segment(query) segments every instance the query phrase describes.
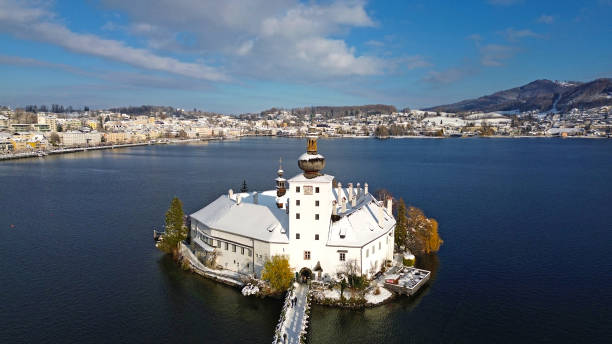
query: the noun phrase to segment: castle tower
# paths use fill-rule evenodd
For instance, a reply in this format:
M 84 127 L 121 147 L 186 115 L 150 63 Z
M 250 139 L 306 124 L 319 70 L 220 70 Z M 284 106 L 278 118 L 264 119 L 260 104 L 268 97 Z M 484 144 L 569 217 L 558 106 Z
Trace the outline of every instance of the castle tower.
M 278 177 L 275 179 L 276 183 L 277 196 L 280 197 L 285 195 L 286 191 L 286 180 L 283 176 L 284 172 L 282 168 L 282 159 L 283 158 L 279 159 L 279 168 L 277 172 Z

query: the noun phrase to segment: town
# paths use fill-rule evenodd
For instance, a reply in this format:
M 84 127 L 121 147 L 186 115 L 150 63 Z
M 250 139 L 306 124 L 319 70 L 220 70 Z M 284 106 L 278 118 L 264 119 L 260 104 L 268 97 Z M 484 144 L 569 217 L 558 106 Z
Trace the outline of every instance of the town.
M 80 110 L 53 105 L 50 112 L 46 106 L 31 106 L 13 109 L 6 107 L 0 108 L 0 153 L 6 157 L 12 154 L 44 152 L 63 148 L 96 147 L 126 144 L 167 142 L 171 140 L 192 140 L 249 136 L 277 136 L 302 137 L 306 135 L 309 127 L 314 127 L 317 134 L 323 137 L 466 137 L 479 136 L 502 137 L 582 137 L 603 138 L 612 136 L 612 106 L 603 106 L 585 110 L 573 109 L 565 113 L 532 111 L 526 112 L 474 112 L 456 113 L 403 109 L 398 111 L 393 106 L 375 105 L 348 107 L 316 107 L 296 109 L 272 109 L 255 114 L 230 115 L 172 108 L 147 106 L 109 110 L 91 110 L 86 107 Z

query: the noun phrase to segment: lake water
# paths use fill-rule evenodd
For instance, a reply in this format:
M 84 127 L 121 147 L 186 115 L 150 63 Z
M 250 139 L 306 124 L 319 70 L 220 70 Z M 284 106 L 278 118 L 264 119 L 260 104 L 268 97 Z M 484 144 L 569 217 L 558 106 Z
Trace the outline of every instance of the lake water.
M 510 139 L 408 139 L 402 140 L 338 139 L 319 141 L 319 151 L 327 157 L 326 171 L 342 182 L 368 182 L 372 191 L 383 187 L 438 220 L 444 244 L 436 258 L 418 262 L 436 273 L 429 285 L 416 298 L 403 297 L 387 305 L 362 311 L 350 311 L 314 306 L 308 339 L 310 343 L 549 342 L 611 342 L 612 332 L 612 140 Z M 176 195 L 184 202 L 185 212 L 194 212 L 231 188 L 238 190 L 244 178 L 251 190 L 273 189 L 280 156 L 288 177 L 298 173 L 296 159 L 305 149 L 304 139 L 254 138 L 231 142 L 213 142 L 206 144 L 149 146 L 0 162 L 0 343 L 76 342 L 95 343 L 125 342 L 144 343 L 165 342 L 270 343 L 282 303 L 278 300 L 243 297 L 237 290 L 182 271 L 153 247 L 152 228 L 161 226 L 171 198 Z

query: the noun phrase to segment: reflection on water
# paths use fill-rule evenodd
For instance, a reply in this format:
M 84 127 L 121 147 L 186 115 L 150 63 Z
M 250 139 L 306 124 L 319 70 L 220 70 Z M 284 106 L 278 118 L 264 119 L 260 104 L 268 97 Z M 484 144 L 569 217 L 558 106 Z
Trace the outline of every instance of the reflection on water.
M 372 189 L 386 188 L 437 219 L 445 242 L 437 256 L 417 258 L 417 266 L 433 271 L 430 283 L 413 297 L 402 297 L 380 307 L 358 311 L 313 306 L 310 343 L 553 342 L 604 342 L 612 333 L 605 320 L 612 318 L 608 300 L 612 299 L 612 261 L 609 256 L 612 239 L 610 206 L 612 159 L 612 140 L 337 140 L 320 140 L 319 149 L 327 158 L 326 172 L 345 182 L 368 182 Z M 304 140 L 276 138 L 249 138 L 238 141 L 201 144 L 148 146 L 88 152 L 0 162 L 0 343 L 76 342 L 99 343 L 119 342 L 166 343 L 213 342 L 226 343 L 268 343 L 278 319 L 281 301 L 243 297 L 237 290 L 188 273 L 153 247 L 150 229 L 161 226 L 170 200 L 176 195 L 183 201 L 186 213 L 194 212 L 246 179 L 250 190 L 274 189 L 278 157 L 288 162 L 284 167 L 289 177 L 299 172 L 295 159 L 304 152 Z M 573 272 L 581 274 L 567 282 Z

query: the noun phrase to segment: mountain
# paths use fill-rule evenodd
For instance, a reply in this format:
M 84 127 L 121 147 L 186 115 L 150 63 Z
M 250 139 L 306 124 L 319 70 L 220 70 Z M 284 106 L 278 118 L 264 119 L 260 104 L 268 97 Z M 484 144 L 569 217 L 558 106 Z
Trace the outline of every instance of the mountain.
M 522 86 L 498 92 L 478 98 L 461 101 L 457 103 L 432 107 L 424 110 L 431 111 L 454 112 L 483 111 L 482 112 L 519 110 L 526 111 L 536 110 L 541 111 L 559 111 L 563 112 L 575 108 L 583 109 L 607 105 L 612 105 L 612 78 L 601 78 L 587 83 L 575 82 L 562 82 L 547 80 L 537 80 Z

